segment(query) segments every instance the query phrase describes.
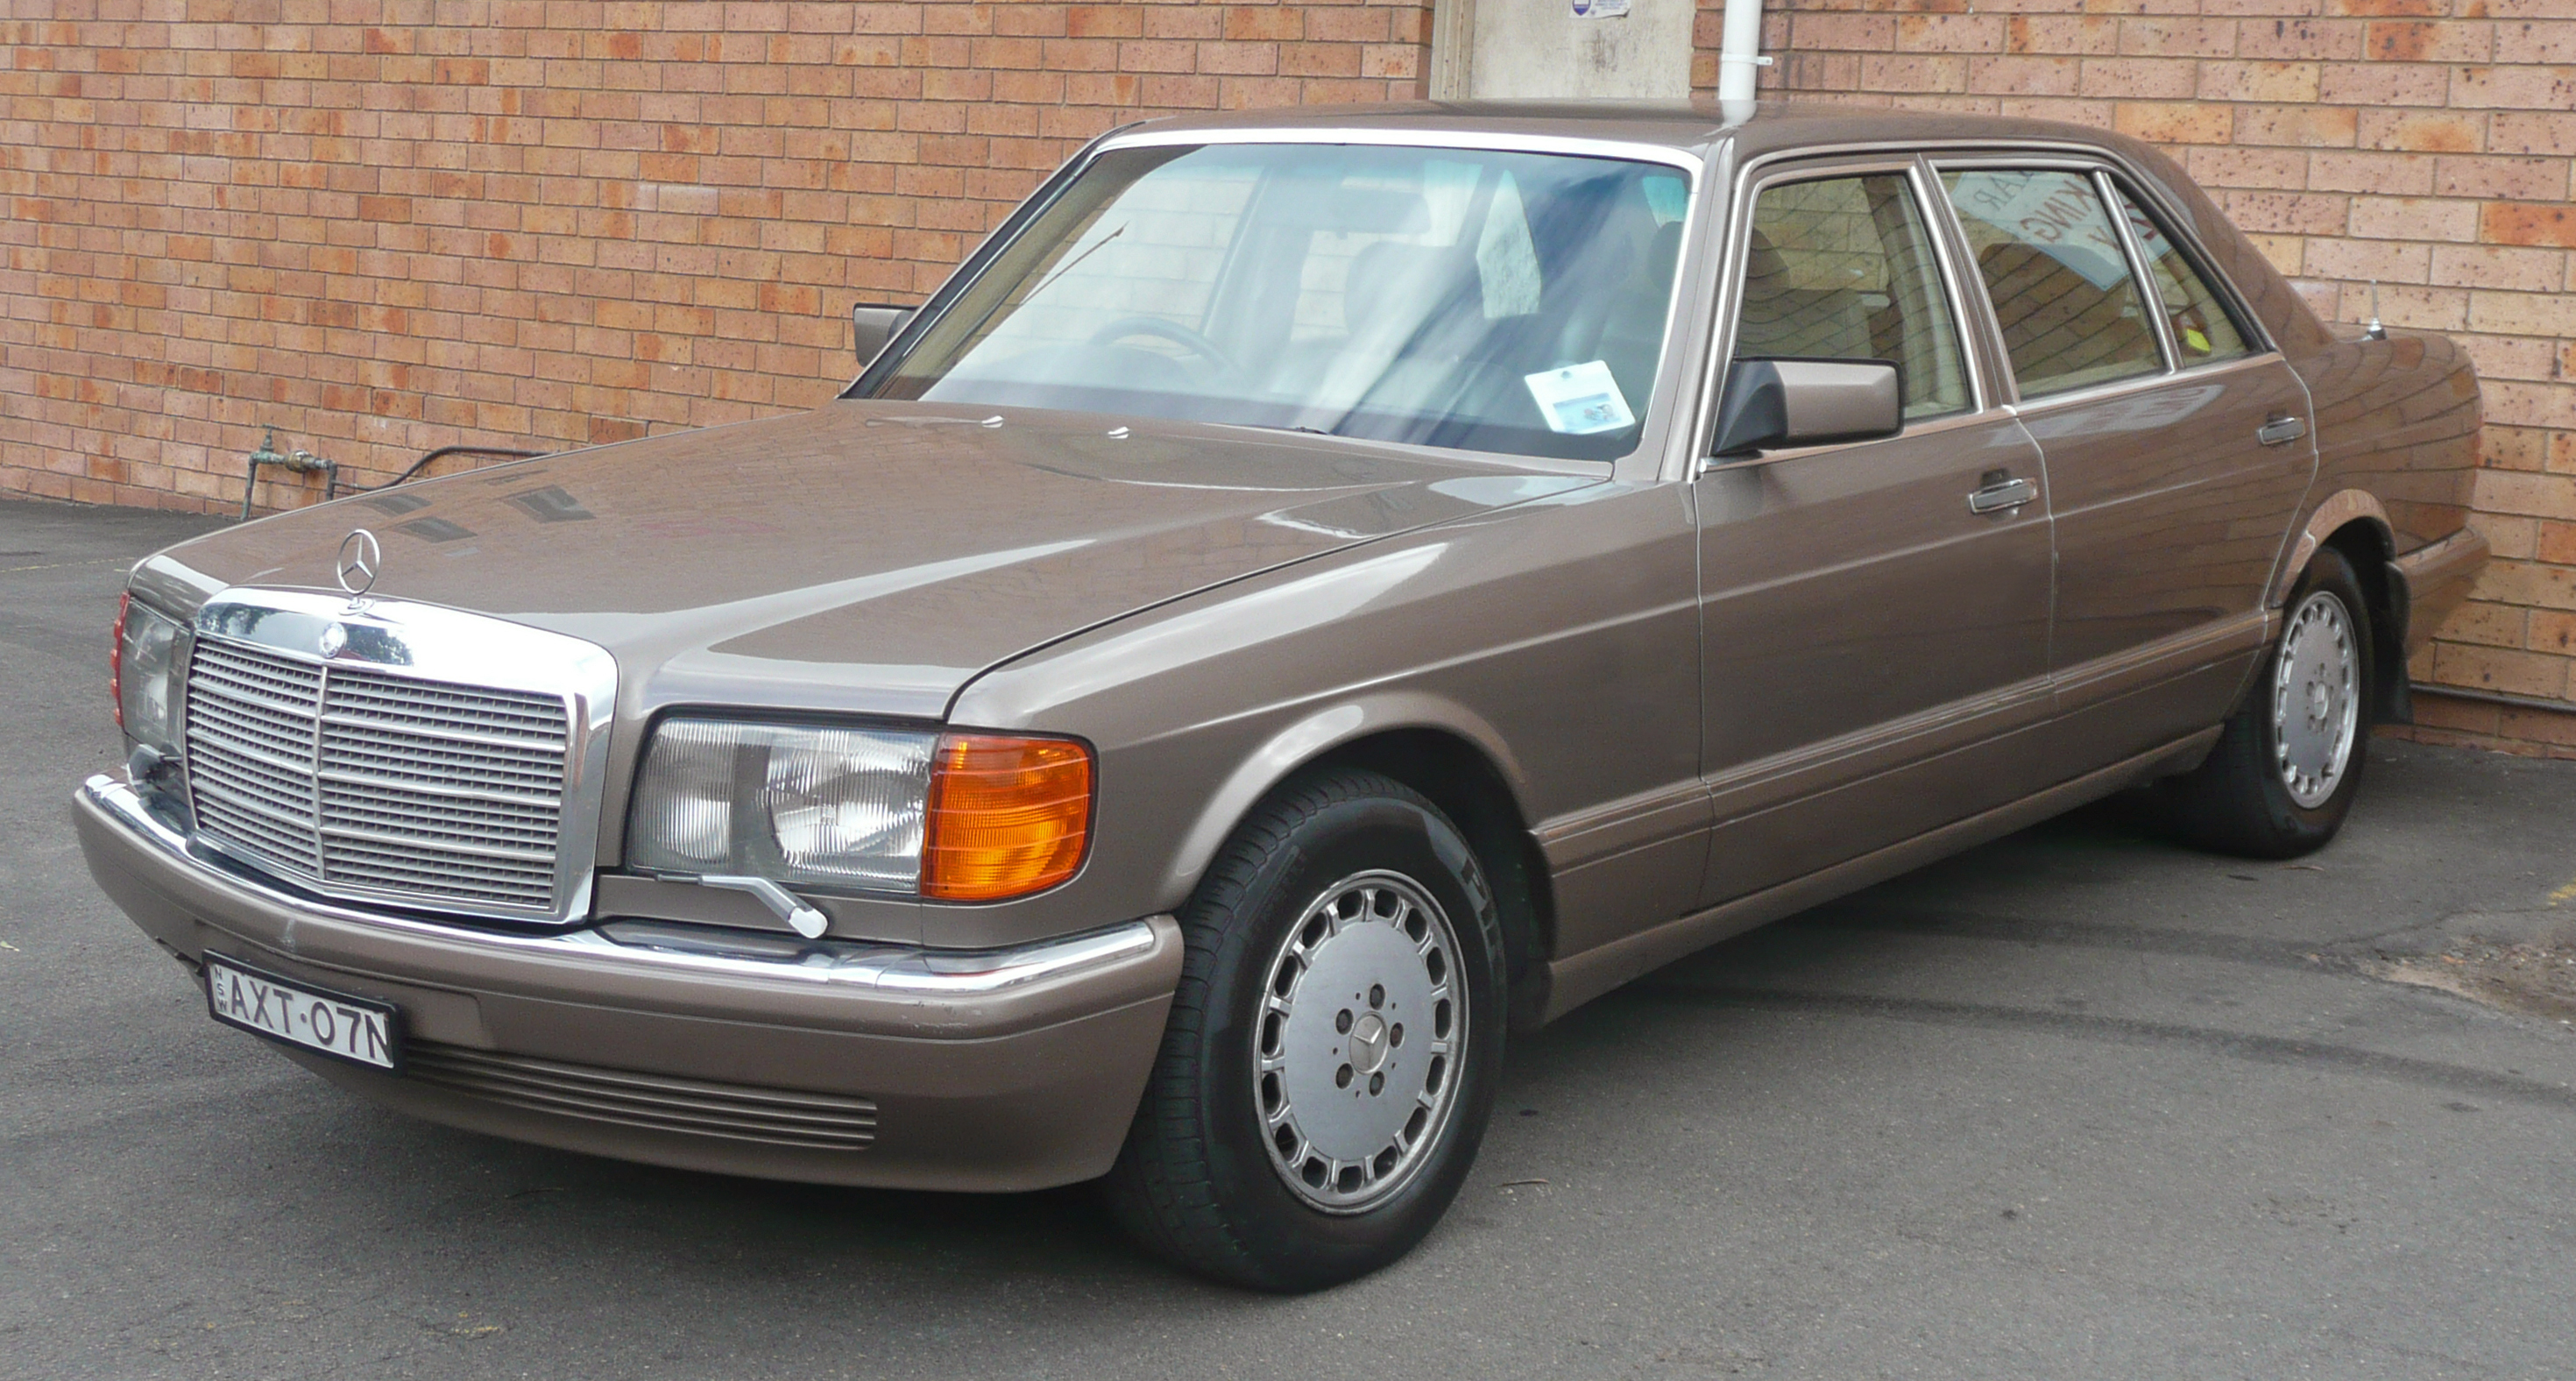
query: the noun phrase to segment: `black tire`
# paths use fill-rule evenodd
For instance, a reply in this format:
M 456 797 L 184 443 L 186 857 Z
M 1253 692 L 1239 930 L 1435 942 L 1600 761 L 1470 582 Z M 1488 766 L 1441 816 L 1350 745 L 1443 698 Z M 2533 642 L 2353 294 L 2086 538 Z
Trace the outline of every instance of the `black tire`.
M 2157 816 L 2169 831 L 2186 842 L 2218 852 L 2259 859 L 2286 859 L 2319 850 L 2337 835 L 2361 786 L 2371 725 L 2371 673 L 2376 664 L 2367 602 L 2354 568 L 2342 553 L 2330 547 L 2317 553 L 2285 606 L 2284 640 L 2267 649 L 2260 677 L 2203 764 L 2194 771 L 2155 783 L 2149 794 Z M 2319 595 L 2336 601 L 2352 641 L 2354 726 L 2348 756 L 2329 796 L 2304 806 L 2295 796 L 2281 766 L 2283 751 L 2274 711 L 2289 664 L 2284 654 L 2298 613 Z
M 1407 1254 L 1444 1214 L 1473 1163 L 1495 1096 L 1507 1017 L 1505 953 L 1495 898 L 1460 830 L 1426 799 L 1382 774 L 1329 769 L 1294 780 L 1253 811 L 1223 850 L 1179 918 L 1186 942 L 1184 966 L 1159 1057 L 1122 1153 L 1103 1185 L 1113 1214 L 1141 1246 L 1185 1269 L 1244 1288 L 1286 1292 L 1323 1288 L 1373 1272 Z M 1456 950 L 1445 989 L 1462 1007 L 1445 1109 L 1382 1187 L 1389 1197 L 1354 1211 L 1324 1212 L 1293 1191 L 1266 1138 L 1263 1101 L 1273 1096 L 1256 1068 L 1256 1041 L 1277 1042 L 1264 987 L 1278 981 L 1292 929 L 1311 934 L 1310 909 L 1362 874 L 1410 879 L 1444 913 Z

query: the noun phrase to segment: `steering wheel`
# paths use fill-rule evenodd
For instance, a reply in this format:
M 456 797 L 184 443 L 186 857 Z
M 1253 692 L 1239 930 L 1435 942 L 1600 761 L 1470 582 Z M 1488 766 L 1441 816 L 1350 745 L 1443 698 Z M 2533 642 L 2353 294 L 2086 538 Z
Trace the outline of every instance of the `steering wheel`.
M 1216 367 L 1221 375 L 1241 377 L 1242 369 L 1220 346 L 1197 330 L 1165 318 L 1146 314 L 1137 314 L 1115 319 L 1089 336 L 1090 344 L 1103 345 L 1134 336 L 1154 336 L 1174 343 Z

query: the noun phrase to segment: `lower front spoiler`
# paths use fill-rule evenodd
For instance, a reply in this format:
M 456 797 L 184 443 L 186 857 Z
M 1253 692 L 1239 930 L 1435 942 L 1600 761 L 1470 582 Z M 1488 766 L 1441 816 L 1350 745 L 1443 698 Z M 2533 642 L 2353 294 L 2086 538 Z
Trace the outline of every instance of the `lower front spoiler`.
M 825 1183 L 977 1191 L 1029 1190 L 1098 1177 L 1116 1157 L 1155 1057 L 1183 954 L 1178 928 L 1167 915 L 1013 950 L 970 952 L 783 938 L 620 920 L 565 935 L 505 934 L 342 908 L 268 887 L 198 856 L 123 783 L 95 776 L 75 796 L 74 819 L 93 877 L 147 934 L 194 968 L 208 949 L 324 988 L 391 1001 L 403 1010 L 412 1057 L 400 1078 L 287 1048 L 282 1051 L 343 1087 L 432 1121 L 570 1150 L 699 1170 Z

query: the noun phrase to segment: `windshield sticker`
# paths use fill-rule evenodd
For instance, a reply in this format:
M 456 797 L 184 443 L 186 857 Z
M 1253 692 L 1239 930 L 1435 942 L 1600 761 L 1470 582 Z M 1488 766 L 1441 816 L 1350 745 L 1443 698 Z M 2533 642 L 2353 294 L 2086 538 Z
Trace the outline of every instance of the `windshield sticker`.
M 1582 435 L 1627 428 L 1637 421 L 1606 363 L 1598 360 L 1529 374 L 1524 379 L 1549 429 L 1559 433 Z

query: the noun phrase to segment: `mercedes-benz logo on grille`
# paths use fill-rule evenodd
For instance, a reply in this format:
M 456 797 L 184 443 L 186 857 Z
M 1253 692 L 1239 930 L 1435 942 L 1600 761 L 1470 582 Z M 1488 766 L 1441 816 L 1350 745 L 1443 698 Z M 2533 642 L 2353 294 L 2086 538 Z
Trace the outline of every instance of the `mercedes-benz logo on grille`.
M 382 562 L 381 548 L 377 538 L 368 530 L 361 528 L 348 533 L 339 549 L 335 572 L 339 585 L 355 600 L 365 595 L 376 581 Z
M 319 655 L 326 659 L 335 658 L 347 645 L 347 632 L 343 625 L 334 622 L 323 629 L 317 640 Z

